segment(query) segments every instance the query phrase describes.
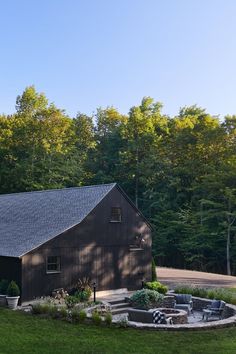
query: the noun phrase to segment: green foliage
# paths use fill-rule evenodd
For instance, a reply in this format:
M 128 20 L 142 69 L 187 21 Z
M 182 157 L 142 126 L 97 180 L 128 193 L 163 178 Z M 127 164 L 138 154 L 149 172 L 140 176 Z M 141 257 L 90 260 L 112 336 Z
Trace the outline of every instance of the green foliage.
M 228 116 L 221 120 L 197 106 L 182 107 L 176 117 L 168 117 L 162 113 L 162 104 L 149 97 L 144 97 L 140 104 L 131 108 L 127 115 L 120 114 L 114 107 L 98 108 L 94 117 L 79 113 L 71 120 L 64 111 L 51 104 L 43 93 L 38 93 L 33 86 L 26 88 L 16 101 L 16 112 L 10 115 L 0 115 L 0 193 L 6 193 L 114 182 L 118 182 L 153 225 L 153 257 L 160 265 L 221 273 L 236 274 L 236 240 L 234 236 L 236 229 L 236 149 L 236 115 Z M 152 264 L 152 280 L 157 281 Z
M 151 282 L 146 282 L 145 284 L 145 288 L 152 290 L 154 290 L 162 294 L 166 294 L 168 290 L 168 287 L 164 285 L 159 282 L 155 281 Z
M 55 319 L 60 318 L 60 312 L 57 306 L 53 305 L 50 305 L 48 309 L 48 312 L 49 316 Z
M 203 298 L 207 298 L 207 296 L 208 290 L 204 288 L 194 287 L 188 286 L 182 285 L 184 286 L 178 286 L 175 288 L 175 292 L 177 293 L 184 294 L 192 294 L 194 296 Z
M 0 294 L 2 295 L 6 295 L 7 293 L 7 291 L 9 283 L 6 279 L 2 279 L 0 282 Z
M 91 283 L 90 278 L 86 277 L 83 278 L 78 280 L 78 282 L 76 285 L 77 290 L 74 295 L 74 296 L 78 298 L 80 302 L 84 302 L 88 301 L 92 293 Z
M 75 305 L 76 304 L 80 301 L 78 297 L 74 296 L 67 296 L 65 299 L 66 306 L 69 308 L 73 308 Z
M 67 308 L 63 306 L 62 308 L 61 306 L 59 310 L 60 316 L 62 319 L 67 319 L 68 313 Z
M 82 323 L 84 322 L 87 316 L 85 311 L 84 310 L 80 310 L 79 313 L 79 322 Z
M 84 302 L 88 301 L 90 297 L 92 292 L 91 289 L 85 289 L 87 290 L 78 291 L 74 294 L 74 298 L 75 296 L 78 300 L 78 302 Z
M 209 288 L 211 289 L 195 287 L 187 286 L 179 286 L 175 288 L 175 293 L 186 294 L 191 294 L 194 296 L 203 298 L 214 299 L 222 300 L 228 303 L 236 305 L 236 294 L 235 289 L 223 288 Z
M 45 303 L 37 303 L 32 305 L 32 310 L 33 314 L 45 314 L 43 315 L 49 314 L 51 309 L 52 305 Z
M 32 313 L 36 315 L 47 315 L 53 318 L 54 319 L 60 318 L 65 319 L 67 318 L 68 314 L 66 307 L 58 307 L 55 305 L 47 303 L 37 303 L 32 305 Z
M 7 296 L 11 297 L 15 297 L 20 296 L 20 290 L 18 286 L 15 281 L 11 281 L 9 285 L 8 284 L 7 292 Z
M 32 313 L 36 315 L 41 314 L 41 304 L 39 303 L 35 303 L 37 304 L 33 304 L 32 307 Z
M 71 317 L 73 322 L 78 322 L 83 323 L 85 320 L 87 316 L 85 311 L 84 310 L 80 310 L 77 308 L 73 308 L 71 311 Z
M 156 307 L 158 307 L 161 303 L 164 297 L 164 295 L 157 292 L 158 291 L 146 289 L 142 289 L 137 291 L 132 295 L 130 299 L 133 307 L 143 309 L 148 309 Z
M 110 326 L 112 322 L 112 314 L 109 312 L 107 312 L 104 317 L 104 320 L 107 325 Z
M 71 311 L 71 318 L 73 322 L 79 322 L 79 312 L 77 308 L 72 308 Z
M 156 266 L 154 258 L 152 258 L 152 282 L 153 282 L 157 281 Z
M 95 325 L 100 325 L 102 323 L 102 319 L 100 315 L 97 311 L 93 311 L 92 316 L 92 320 Z

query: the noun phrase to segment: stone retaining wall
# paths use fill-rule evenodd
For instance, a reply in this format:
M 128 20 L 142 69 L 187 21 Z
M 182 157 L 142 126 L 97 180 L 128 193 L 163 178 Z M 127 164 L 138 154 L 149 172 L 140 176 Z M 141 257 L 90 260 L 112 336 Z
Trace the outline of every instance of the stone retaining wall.
M 205 308 L 209 305 L 211 304 L 212 300 L 208 299 L 193 297 L 193 310 L 200 311 Z M 222 314 L 223 319 L 225 319 L 235 315 L 236 313 L 236 308 L 235 306 L 227 303 Z
M 168 295 L 166 296 L 165 296 L 161 303 L 161 306 L 167 308 L 174 308 L 175 300 L 175 299 L 174 295 Z

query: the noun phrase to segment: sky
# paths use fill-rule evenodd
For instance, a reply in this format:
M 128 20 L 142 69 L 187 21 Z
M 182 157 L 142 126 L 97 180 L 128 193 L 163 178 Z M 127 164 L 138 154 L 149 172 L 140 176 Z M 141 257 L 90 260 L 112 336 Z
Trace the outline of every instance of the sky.
M 144 96 L 150 96 L 164 104 L 163 112 L 172 116 L 178 114 L 179 108 L 188 105 L 196 104 L 204 108 L 213 115 L 236 114 L 236 20 L 236 0 L 230 0 L 11 0 L 0 0 L 0 113 L 14 113 L 16 96 L 22 93 L 27 86 L 34 85 L 37 91 L 45 93 L 50 102 L 63 109 L 72 117 L 79 111 L 91 115 L 100 107 L 114 106 L 122 113 L 127 113 L 132 106 L 139 104 Z

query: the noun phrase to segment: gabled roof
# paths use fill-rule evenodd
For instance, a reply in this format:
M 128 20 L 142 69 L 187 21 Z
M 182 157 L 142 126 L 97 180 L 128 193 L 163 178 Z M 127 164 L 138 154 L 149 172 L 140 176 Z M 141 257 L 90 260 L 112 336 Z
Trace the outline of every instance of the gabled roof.
M 101 201 L 117 184 L 109 184 L 52 190 L 10 194 L 0 195 L 0 256 L 20 257 L 81 222 Z

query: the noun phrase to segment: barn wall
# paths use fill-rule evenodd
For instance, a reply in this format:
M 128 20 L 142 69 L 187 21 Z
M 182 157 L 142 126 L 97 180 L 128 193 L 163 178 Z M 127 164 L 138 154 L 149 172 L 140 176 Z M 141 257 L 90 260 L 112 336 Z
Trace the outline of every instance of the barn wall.
M 10 257 L 5 257 L 1 256 L 0 259 L 0 279 L 6 279 L 10 282 L 12 280 L 14 280 L 21 288 L 21 259 Z
M 23 296 L 23 300 L 28 300 L 39 296 L 51 294 L 52 289 L 61 287 L 68 288 L 80 278 L 87 276 L 93 281 L 96 281 L 99 290 L 112 289 L 127 287 L 131 289 L 140 287 L 142 277 L 150 281 L 151 273 L 151 232 L 149 227 L 143 219 L 130 204 L 117 188 L 114 188 L 103 200 L 86 218 L 81 224 L 55 238 L 42 246 L 26 255 L 22 258 Z M 46 274 L 46 262 L 47 256 L 61 256 L 61 272 L 56 274 Z M 114 223 L 110 222 L 110 215 L 111 207 L 122 207 L 122 223 Z M 136 234 L 141 234 L 145 241 L 143 250 L 130 251 L 130 245 L 134 243 Z

